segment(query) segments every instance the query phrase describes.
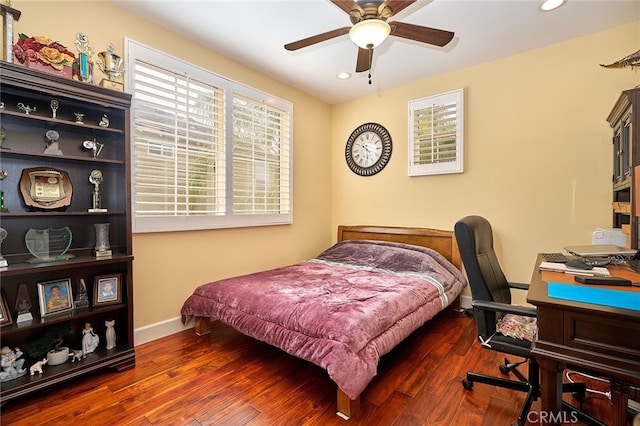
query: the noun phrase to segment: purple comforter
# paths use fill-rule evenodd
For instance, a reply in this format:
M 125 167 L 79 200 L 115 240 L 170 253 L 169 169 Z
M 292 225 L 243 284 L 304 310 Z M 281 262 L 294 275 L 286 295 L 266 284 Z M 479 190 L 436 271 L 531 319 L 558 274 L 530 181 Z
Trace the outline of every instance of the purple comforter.
M 375 375 L 380 357 L 452 302 L 466 284 L 464 276 L 441 255 L 433 250 L 416 246 L 380 241 L 351 240 L 339 242 L 312 260 L 267 271 L 217 281 L 198 287 L 184 303 L 181 312 L 184 324 L 192 316 L 208 317 L 219 320 L 245 334 L 273 345 L 291 354 L 321 366 L 351 399 L 357 398 Z

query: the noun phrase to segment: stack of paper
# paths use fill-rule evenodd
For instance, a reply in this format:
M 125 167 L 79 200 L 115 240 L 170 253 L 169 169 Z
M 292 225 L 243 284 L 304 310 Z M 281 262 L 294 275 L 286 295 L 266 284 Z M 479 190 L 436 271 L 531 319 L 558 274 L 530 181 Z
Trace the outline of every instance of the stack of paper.
M 546 262 L 542 261 L 539 267 L 541 271 L 542 270 L 553 271 L 567 273 L 576 275 L 599 276 L 610 276 L 608 269 L 604 267 L 595 267 L 589 270 L 572 268 L 568 267 L 563 263 Z

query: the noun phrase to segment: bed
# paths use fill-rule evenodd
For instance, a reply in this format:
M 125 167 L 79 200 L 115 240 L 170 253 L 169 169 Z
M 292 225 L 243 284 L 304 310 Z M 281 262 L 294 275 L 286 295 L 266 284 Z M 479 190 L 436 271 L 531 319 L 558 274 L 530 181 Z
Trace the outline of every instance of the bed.
M 376 374 L 379 359 L 428 320 L 457 301 L 466 281 L 460 270 L 460 259 L 453 232 L 426 228 L 355 226 L 339 226 L 337 243 L 311 260 L 266 271 L 216 281 L 199 286 L 184 303 L 181 312 L 183 324 L 195 317 L 196 333 L 203 334 L 210 331 L 212 321 L 220 321 L 247 335 L 275 346 L 290 354 L 322 366 L 338 387 L 337 403 L 339 416 L 349 418 L 357 412 L 361 393 Z

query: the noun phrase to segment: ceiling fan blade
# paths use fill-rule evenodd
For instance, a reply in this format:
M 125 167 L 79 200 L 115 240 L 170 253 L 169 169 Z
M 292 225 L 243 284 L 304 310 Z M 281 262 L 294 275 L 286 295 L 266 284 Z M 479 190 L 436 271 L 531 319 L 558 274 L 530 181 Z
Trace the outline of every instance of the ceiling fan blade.
M 373 49 L 358 48 L 357 60 L 356 67 L 356 72 L 363 72 L 368 71 L 371 67 L 372 58 L 373 54 Z
M 319 34 L 303 39 L 293 42 L 289 43 L 284 46 L 286 50 L 293 51 L 302 48 L 346 34 L 348 34 L 351 27 L 342 27 L 334 30 Z
M 364 11 L 355 1 L 351 0 L 330 0 L 331 2 L 341 9 L 346 13 L 350 15 L 353 10 L 357 10 L 360 14 L 364 14 Z
M 416 41 L 440 46 L 444 46 L 452 40 L 455 34 L 449 31 L 416 25 L 400 22 L 389 22 L 391 29 L 391 35 Z
M 379 6 L 378 10 L 380 14 L 387 18 L 395 15 L 403 10 L 417 1 L 418 0 L 386 0 Z M 386 7 L 390 12 L 383 12 Z

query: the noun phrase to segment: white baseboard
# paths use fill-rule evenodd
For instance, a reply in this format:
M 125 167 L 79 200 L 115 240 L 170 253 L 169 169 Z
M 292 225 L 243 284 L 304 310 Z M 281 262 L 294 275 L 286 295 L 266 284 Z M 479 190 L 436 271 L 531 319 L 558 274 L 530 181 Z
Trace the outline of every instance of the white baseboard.
M 136 346 L 173 334 L 189 329 L 194 327 L 193 322 L 188 323 L 186 326 L 182 324 L 181 317 L 176 317 L 167 320 L 146 326 L 134 329 L 134 346 Z
M 469 309 L 473 306 L 471 305 L 472 297 L 468 295 L 462 295 L 461 294 L 460 299 L 461 308 L 465 309 Z

